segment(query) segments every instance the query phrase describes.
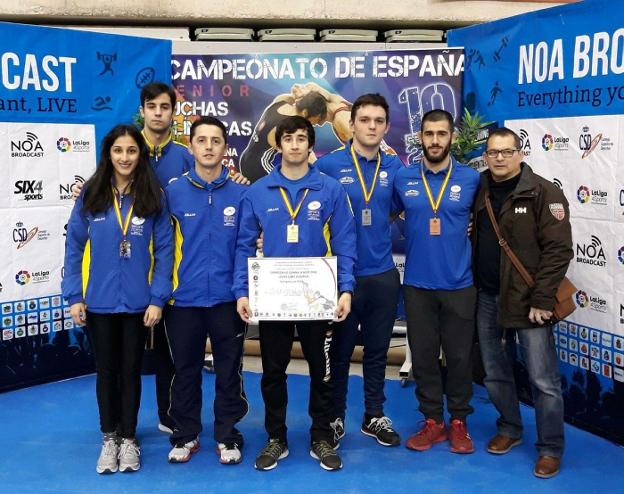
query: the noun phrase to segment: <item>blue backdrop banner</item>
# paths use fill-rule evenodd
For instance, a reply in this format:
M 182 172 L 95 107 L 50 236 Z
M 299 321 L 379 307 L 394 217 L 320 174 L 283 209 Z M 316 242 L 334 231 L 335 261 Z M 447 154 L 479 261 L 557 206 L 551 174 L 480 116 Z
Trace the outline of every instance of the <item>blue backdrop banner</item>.
M 0 343 L 0 391 L 93 371 L 93 366 L 89 344 L 82 329 L 75 328 L 66 303 L 59 294 L 63 272 L 64 236 L 68 217 L 72 207 L 71 184 L 88 179 L 95 169 L 98 144 L 111 127 L 120 122 L 131 123 L 138 109 L 140 89 L 153 80 L 170 81 L 171 42 L 15 24 L 0 23 L 0 157 L 0 250 L 4 258 L 0 268 L 0 321 L 2 336 Z

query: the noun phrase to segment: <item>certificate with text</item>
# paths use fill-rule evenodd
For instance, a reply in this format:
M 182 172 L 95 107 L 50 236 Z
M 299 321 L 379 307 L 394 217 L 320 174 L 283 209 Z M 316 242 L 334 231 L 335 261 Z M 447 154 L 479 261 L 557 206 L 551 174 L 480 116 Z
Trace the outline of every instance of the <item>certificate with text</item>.
M 264 258 L 248 258 L 249 288 L 249 298 L 253 321 L 271 320 L 284 321 L 323 320 L 334 319 L 338 296 L 337 283 L 337 257 L 264 257 Z

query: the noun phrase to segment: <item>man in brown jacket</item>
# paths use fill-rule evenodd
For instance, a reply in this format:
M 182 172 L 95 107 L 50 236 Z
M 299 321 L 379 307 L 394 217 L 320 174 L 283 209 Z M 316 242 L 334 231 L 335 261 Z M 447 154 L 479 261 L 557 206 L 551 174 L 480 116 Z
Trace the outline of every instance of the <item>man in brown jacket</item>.
M 522 159 L 519 137 L 506 127 L 490 132 L 484 156 L 489 169 L 482 174 L 481 188 L 474 205 L 475 227 L 473 238 L 475 280 L 478 291 L 477 327 L 486 376 L 484 382 L 491 399 L 500 415 L 497 421 L 497 433 L 488 443 L 487 452 L 503 455 L 522 442 L 522 424 L 513 372 L 515 333 L 524 357 L 531 385 L 536 414 L 538 459 L 533 472 L 539 478 L 550 478 L 558 473 L 564 444 L 563 427 L 563 404 L 557 354 L 550 321 L 557 288 L 564 276 L 573 255 L 568 203 L 560 189 L 534 172 Z M 502 236 L 535 280 L 535 287 L 529 288 L 506 254 L 502 251 L 485 207 L 485 196 L 489 196 Z

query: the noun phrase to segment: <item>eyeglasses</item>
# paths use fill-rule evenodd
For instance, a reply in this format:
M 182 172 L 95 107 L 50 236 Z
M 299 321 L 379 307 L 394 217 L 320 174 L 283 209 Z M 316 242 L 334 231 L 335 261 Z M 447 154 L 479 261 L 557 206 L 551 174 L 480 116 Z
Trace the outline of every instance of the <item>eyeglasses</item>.
M 490 158 L 494 158 L 498 157 L 499 153 L 505 158 L 509 158 L 513 156 L 515 152 L 521 151 L 518 149 L 505 149 L 501 150 L 493 149 L 489 149 L 485 151 L 486 156 Z

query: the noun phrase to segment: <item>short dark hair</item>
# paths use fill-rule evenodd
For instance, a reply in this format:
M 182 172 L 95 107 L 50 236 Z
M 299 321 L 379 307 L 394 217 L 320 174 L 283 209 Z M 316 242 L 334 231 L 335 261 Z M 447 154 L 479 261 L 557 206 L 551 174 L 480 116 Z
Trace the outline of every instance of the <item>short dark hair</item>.
M 309 147 L 312 148 L 315 143 L 315 132 L 311 123 L 306 119 L 300 116 L 289 116 L 280 121 L 276 128 L 275 138 L 277 146 L 281 148 L 281 141 L 284 134 L 292 134 L 298 130 L 302 129 L 307 131 L 307 135 Z
M 454 122 L 453 117 L 448 111 L 440 109 L 435 109 L 427 112 L 423 115 L 421 122 L 421 130 L 424 129 L 425 123 L 430 121 L 435 122 L 446 120 L 452 133 L 454 130 Z
M 488 145 L 491 138 L 498 136 L 499 137 L 512 137 L 514 140 L 514 144 L 516 149 L 521 149 L 522 143 L 520 137 L 512 130 L 506 127 L 501 127 L 491 131 L 490 130 L 488 137 L 486 141 L 486 150 L 488 149 Z
M 162 94 L 167 94 L 171 101 L 172 108 L 174 107 L 177 99 L 175 91 L 173 87 L 164 83 L 160 82 L 152 82 L 142 88 L 140 96 L 141 106 L 144 107 L 146 102 L 152 100 L 156 98 Z
M 204 125 L 209 125 L 218 127 L 222 132 L 225 144 L 227 144 L 227 130 L 225 124 L 217 118 L 210 116 L 202 116 L 193 122 L 190 128 L 190 133 L 189 140 L 192 141 L 196 131 L 197 127 Z
M 384 109 L 386 116 L 386 123 L 389 123 L 390 118 L 389 111 L 389 106 L 384 96 L 378 93 L 368 93 L 360 96 L 356 99 L 351 108 L 351 114 L 350 118 L 353 123 L 355 120 L 357 111 L 360 107 L 370 105 L 382 107 Z
M 322 120 L 326 118 L 327 114 L 327 101 L 318 91 L 311 91 L 305 95 L 300 99 L 296 101 L 295 106 L 298 112 L 307 111 L 307 118 L 315 117 L 317 116 Z

